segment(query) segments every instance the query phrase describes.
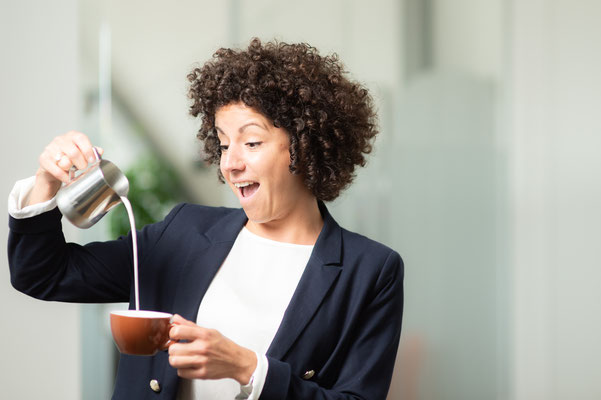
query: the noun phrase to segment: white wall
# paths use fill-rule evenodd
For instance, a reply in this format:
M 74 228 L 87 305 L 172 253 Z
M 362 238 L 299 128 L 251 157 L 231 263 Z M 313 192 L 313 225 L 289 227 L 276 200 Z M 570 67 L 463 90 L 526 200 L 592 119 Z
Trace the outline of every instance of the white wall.
M 500 77 L 503 69 L 503 54 L 501 50 L 503 46 L 506 20 L 503 18 L 507 2 L 502 0 L 430 0 L 433 4 L 433 22 L 434 26 L 433 39 L 433 64 L 445 69 L 467 71 L 481 78 Z
M 512 41 L 509 48 L 511 72 L 512 156 L 511 173 L 513 264 L 513 399 L 518 400 L 539 400 L 568 399 L 589 400 L 601 398 L 601 273 L 601 120 L 598 115 L 601 102 L 601 47 L 598 39 L 601 35 L 601 3 L 597 1 L 545 0 L 526 2 L 512 1 Z
M 37 157 L 44 146 L 55 135 L 77 126 L 78 102 L 77 72 L 78 68 L 76 0 L 56 0 L 51 2 L 42 0 L 17 1 L 0 0 L 0 131 L 2 142 L 0 149 L 0 182 L 3 189 L 0 198 L 0 209 L 7 210 L 6 198 L 15 180 L 32 174 L 36 171 Z M 2 382 L 1 397 L 5 399 L 56 399 L 64 400 L 80 398 L 80 359 L 79 306 L 37 301 L 15 291 L 10 284 L 6 251 L 8 213 L 2 211 L 0 236 L 1 249 L 0 298 L 3 314 L 0 324 L 0 341 L 3 347 L 0 359 L 0 374 Z

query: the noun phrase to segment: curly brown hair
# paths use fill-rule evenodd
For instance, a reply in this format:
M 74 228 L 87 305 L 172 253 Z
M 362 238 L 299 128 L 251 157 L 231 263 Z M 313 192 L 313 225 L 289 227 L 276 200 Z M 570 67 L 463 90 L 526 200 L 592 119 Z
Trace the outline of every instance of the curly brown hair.
M 194 69 L 187 77 L 191 84 L 188 95 L 192 102 L 189 113 L 195 117 L 201 116 L 202 123 L 197 136 L 203 142 L 207 163 L 219 164 L 221 155 L 220 144 L 215 127 L 215 113 L 220 107 L 233 103 L 243 103 L 261 113 L 272 121 L 274 126 L 286 130 L 290 139 L 290 171 L 303 177 L 304 183 L 319 200 L 332 201 L 353 181 L 355 167 L 366 163 L 364 155 L 372 151 L 372 140 L 378 132 L 373 100 L 364 86 L 347 78 L 345 69 L 336 54 L 321 57 L 317 49 L 307 44 L 289 44 L 275 41 L 263 44 L 255 37 L 246 50 L 219 49 L 202 67 Z M 223 183 L 223 177 L 219 171 L 219 178 Z

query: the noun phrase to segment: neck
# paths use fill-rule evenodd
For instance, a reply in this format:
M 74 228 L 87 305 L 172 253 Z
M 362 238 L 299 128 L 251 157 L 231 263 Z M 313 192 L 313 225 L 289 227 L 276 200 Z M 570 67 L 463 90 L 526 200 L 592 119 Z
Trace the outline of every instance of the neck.
M 245 227 L 255 234 L 272 240 L 289 243 L 305 245 L 314 245 L 323 226 L 323 219 L 319 210 L 317 200 L 314 199 L 306 203 L 301 209 L 297 209 L 294 213 L 279 219 L 263 223 L 259 223 L 248 220 Z

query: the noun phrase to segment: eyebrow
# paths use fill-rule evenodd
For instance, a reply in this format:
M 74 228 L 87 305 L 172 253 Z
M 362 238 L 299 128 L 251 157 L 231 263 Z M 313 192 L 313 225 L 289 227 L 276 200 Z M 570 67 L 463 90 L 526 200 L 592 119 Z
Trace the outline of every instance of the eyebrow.
M 253 121 L 245 124 L 241 126 L 238 130 L 239 133 L 242 133 L 247 127 L 252 126 L 256 126 L 265 130 L 267 130 L 267 127 L 262 124 Z M 221 133 L 227 136 L 223 130 L 216 125 L 215 124 L 215 129 Z

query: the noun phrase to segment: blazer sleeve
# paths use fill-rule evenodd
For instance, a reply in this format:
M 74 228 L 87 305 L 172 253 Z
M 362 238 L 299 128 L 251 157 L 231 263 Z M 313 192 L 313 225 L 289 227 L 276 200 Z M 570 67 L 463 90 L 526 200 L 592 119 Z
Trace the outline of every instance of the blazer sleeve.
M 34 217 L 22 219 L 9 218 L 8 258 L 12 285 L 18 290 L 38 299 L 69 302 L 93 303 L 104 302 L 124 302 L 129 301 L 133 278 L 133 257 L 131 233 L 118 239 L 105 242 L 94 242 L 84 245 L 66 242 L 62 230 L 60 211 L 56 208 L 50 211 Z M 138 242 L 140 262 L 158 240 L 165 228 L 181 208 L 181 204 L 173 210 L 163 222 L 150 225 L 138 232 Z
M 403 286 L 404 268 L 402 260 L 398 253 L 391 251 L 382 268 L 375 287 L 374 295 L 363 310 L 361 320 L 355 329 L 354 338 L 340 363 L 342 366 L 337 380 L 333 386 L 326 388 L 292 373 L 292 367 L 287 363 L 268 356 L 269 365 L 267 377 L 260 398 L 262 400 L 299 399 L 363 399 L 370 400 L 385 399 L 389 388 L 400 338 L 403 304 Z M 327 336 L 327 326 L 323 333 Z

